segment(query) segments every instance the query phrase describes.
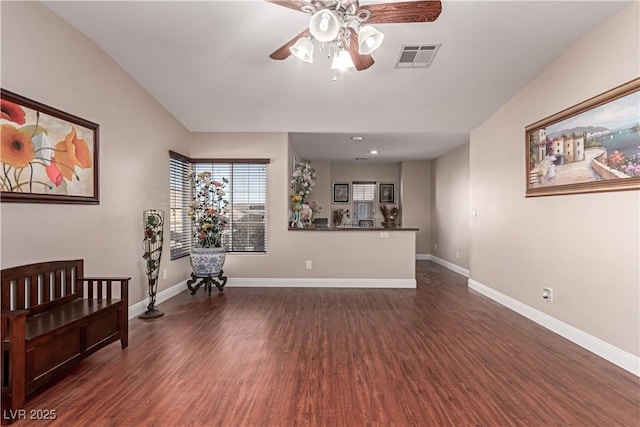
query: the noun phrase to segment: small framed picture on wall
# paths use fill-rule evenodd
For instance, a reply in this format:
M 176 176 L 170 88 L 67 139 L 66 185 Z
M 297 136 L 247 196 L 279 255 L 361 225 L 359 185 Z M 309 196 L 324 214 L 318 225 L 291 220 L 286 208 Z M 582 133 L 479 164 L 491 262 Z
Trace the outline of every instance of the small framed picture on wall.
M 349 187 L 349 183 L 343 182 L 333 182 L 333 197 L 332 199 L 333 203 L 349 203 L 349 195 L 350 191 Z
M 379 203 L 386 203 L 395 204 L 395 183 L 379 183 Z

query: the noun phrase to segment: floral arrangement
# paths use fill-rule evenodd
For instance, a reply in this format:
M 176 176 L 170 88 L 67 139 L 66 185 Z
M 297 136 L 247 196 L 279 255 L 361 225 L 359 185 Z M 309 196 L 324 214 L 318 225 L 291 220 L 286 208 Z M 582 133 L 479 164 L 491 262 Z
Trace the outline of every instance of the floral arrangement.
M 312 201 L 310 205 L 310 207 L 314 215 L 319 215 L 322 210 L 322 207 L 318 205 L 315 201 Z
M 299 203 L 303 202 L 305 197 L 310 194 L 315 183 L 317 177 L 315 169 L 312 168 L 309 161 L 303 161 L 296 164 L 292 176 L 291 184 L 292 190 L 292 194 L 301 196 Z
M 194 196 L 189 214 L 193 221 L 193 232 L 199 246 L 205 248 L 218 247 L 222 247 L 222 240 L 223 232 L 228 223 L 227 212 L 228 201 L 224 199 L 225 193 L 224 188 L 228 181 L 226 178 L 222 178 L 222 182 L 212 180 L 209 171 L 191 175 L 194 182 Z
M 297 194 L 293 194 L 291 197 L 291 207 L 293 212 L 298 212 L 302 209 L 303 199 L 301 195 Z
M 346 219 L 350 218 L 350 214 L 349 209 L 344 210 L 346 209 L 339 208 L 341 209 L 337 209 L 333 210 L 333 222 L 335 226 L 341 226 L 343 221 L 346 215 Z

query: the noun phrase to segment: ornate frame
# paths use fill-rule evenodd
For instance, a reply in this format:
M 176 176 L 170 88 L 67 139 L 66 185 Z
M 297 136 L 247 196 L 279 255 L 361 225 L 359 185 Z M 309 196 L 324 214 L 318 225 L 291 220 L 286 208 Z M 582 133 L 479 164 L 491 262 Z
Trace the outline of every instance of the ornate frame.
M 525 143 L 526 197 L 566 194 L 640 189 L 640 77 L 532 124 L 525 128 Z

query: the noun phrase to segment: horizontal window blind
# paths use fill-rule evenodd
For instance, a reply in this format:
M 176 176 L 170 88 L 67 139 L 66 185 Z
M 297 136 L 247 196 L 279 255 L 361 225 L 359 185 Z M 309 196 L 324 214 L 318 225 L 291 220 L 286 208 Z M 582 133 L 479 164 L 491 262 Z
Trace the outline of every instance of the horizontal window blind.
M 354 182 L 352 186 L 353 208 L 353 218 L 354 224 L 358 225 L 360 220 L 373 220 L 375 217 L 375 201 L 376 183 L 358 183 Z
M 192 238 L 191 227 L 191 220 L 188 215 L 190 202 L 192 197 L 190 175 L 191 170 L 190 163 L 184 158 L 174 153 L 170 153 L 170 256 L 172 260 L 188 255 L 190 251 Z
M 233 252 L 266 252 L 266 226 L 267 222 L 266 201 L 266 164 L 241 164 L 237 163 L 233 165 L 232 186 L 232 202 L 233 210 L 231 214 L 231 225 L 232 231 L 229 246 Z
M 192 170 L 196 173 L 206 172 L 211 174 L 211 179 L 222 182 L 223 178 L 229 180 L 224 189 L 225 193 L 224 199 L 229 202 L 227 210 L 229 219 L 228 226 L 223 235 L 223 242 L 228 252 L 267 252 L 266 168 L 269 159 L 190 159 L 172 152 L 172 182 L 180 180 L 173 177 L 174 164 L 180 160 L 185 161 L 188 166 L 186 198 L 175 197 L 177 206 L 180 202 L 185 213 L 187 228 L 188 243 L 180 242 L 180 249 L 186 246 L 186 252 L 178 256 L 188 255 L 193 241 L 191 220 L 188 216 L 189 207 L 192 196 L 192 183 L 188 177 L 188 173 Z M 172 183 L 172 211 L 175 190 Z M 172 235 L 173 237 L 174 218 L 172 214 Z M 176 229 L 180 221 L 176 215 Z M 174 251 L 172 238 L 172 260 Z

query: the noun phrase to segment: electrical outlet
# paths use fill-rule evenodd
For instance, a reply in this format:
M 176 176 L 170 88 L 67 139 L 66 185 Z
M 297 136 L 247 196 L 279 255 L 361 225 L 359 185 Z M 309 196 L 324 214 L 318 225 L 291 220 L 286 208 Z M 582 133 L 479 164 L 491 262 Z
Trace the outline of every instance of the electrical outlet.
M 455 254 L 456 259 L 459 259 L 460 258 L 460 254 L 459 251 L 456 251 Z
M 548 301 L 553 301 L 553 289 L 551 288 L 546 287 L 542 289 L 542 298 Z
M 380 237 L 383 238 L 387 238 L 389 237 L 389 233 L 387 232 L 380 232 Z
M 165 280 L 167 279 L 167 271 L 165 268 L 162 273 L 162 277 L 164 281 Z
M 434 250 L 437 251 L 438 247 L 437 243 L 435 244 L 434 245 Z
M 306 264 L 305 266 L 307 270 L 311 270 L 312 268 L 312 260 L 306 260 Z

